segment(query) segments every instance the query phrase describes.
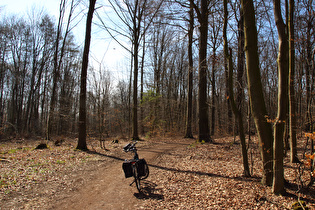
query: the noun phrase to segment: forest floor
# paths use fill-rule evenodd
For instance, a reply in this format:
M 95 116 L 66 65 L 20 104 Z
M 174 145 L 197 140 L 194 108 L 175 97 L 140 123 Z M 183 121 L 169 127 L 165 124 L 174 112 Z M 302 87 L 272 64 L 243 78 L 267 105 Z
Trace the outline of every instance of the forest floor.
M 129 186 L 133 178 L 125 178 L 121 167 L 124 159 L 131 158 L 131 154 L 122 152 L 123 146 L 127 144 L 128 140 L 121 140 L 117 143 L 106 142 L 107 150 L 102 150 L 97 140 L 88 140 L 89 152 L 75 150 L 76 139 L 65 139 L 61 146 L 56 146 L 50 141 L 48 149 L 37 150 L 33 149 L 42 141 L 34 140 L 16 139 L 0 143 L 0 209 L 158 209 L 290 209 L 298 199 L 303 200 L 310 209 L 315 209 L 315 189 L 314 185 L 308 189 L 298 191 L 300 185 L 299 174 L 304 165 L 290 164 L 287 157 L 285 161 L 285 178 L 288 182 L 285 195 L 279 196 L 272 194 L 271 188 L 260 184 L 262 166 L 258 149 L 257 139 L 253 137 L 249 150 L 249 160 L 252 177 L 248 178 L 242 176 L 242 161 L 239 143 L 235 143 L 232 137 L 214 139 L 215 143 L 207 144 L 197 143 L 193 140 L 176 137 L 151 138 L 138 142 L 138 151 L 140 156 L 146 159 L 149 165 L 150 173 L 149 177 L 142 182 L 143 193 L 139 195 L 135 185 Z M 299 145 L 303 145 L 305 141 L 304 137 L 300 139 Z M 299 148 L 300 158 L 303 148 Z M 302 181 L 305 176 L 301 176 Z

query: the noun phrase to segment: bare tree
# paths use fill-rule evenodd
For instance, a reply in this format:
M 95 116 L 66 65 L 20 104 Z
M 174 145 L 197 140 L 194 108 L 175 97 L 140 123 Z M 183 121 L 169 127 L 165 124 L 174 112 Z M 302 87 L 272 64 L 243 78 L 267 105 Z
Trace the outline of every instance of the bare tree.
M 188 57 L 189 61 L 188 78 L 188 88 L 187 107 L 186 130 L 185 137 L 188 138 L 193 138 L 192 129 L 192 110 L 193 94 L 192 96 L 193 90 L 193 67 L 194 69 L 193 62 L 193 54 L 192 49 L 193 41 L 194 21 L 194 11 L 192 3 L 190 1 L 189 20 L 188 39 Z
M 90 3 L 87 17 L 86 26 L 85 42 L 83 54 L 82 65 L 81 76 L 80 97 L 79 119 L 79 134 L 78 143 L 76 148 L 82 150 L 87 150 L 86 137 L 86 86 L 87 76 L 88 62 L 90 46 L 91 34 L 92 27 L 91 29 L 93 15 L 95 8 L 95 6 L 96 0 L 90 0 Z
M 275 194 L 284 193 L 284 173 L 283 164 L 284 136 L 285 126 L 286 120 L 288 116 L 288 76 L 289 75 L 288 68 L 288 43 L 287 39 L 286 26 L 282 18 L 280 0 L 274 0 L 274 12 L 276 24 L 278 30 L 279 42 L 278 65 L 278 112 L 274 127 L 274 144 L 273 153 L 274 157 L 273 168 L 273 191 Z
M 201 0 L 200 8 L 195 4 L 193 0 L 190 0 L 196 12 L 198 20 L 200 25 L 199 30 L 200 34 L 199 41 L 199 80 L 198 93 L 199 123 L 199 140 L 203 140 L 207 142 L 212 141 L 210 135 L 209 118 L 208 114 L 207 93 L 207 57 L 208 27 L 209 5 L 209 0 Z
M 294 41 L 295 43 L 294 28 L 294 9 L 295 1 L 293 0 L 289 0 L 289 26 L 288 24 L 289 30 L 289 111 L 290 133 L 290 159 L 291 163 L 293 163 L 298 162 L 297 155 L 297 147 L 296 149 L 297 144 L 296 129 L 296 116 L 295 85 L 295 46 Z
M 53 127 L 55 113 L 55 108 L 57 100 L 57 87 L 60 76 L 60 70 L 62 62 L 63 57 L 64 55 L 67 38 L 69 34 L 72 29 L 70 25 L 72 20 L 72 16 L 75 8 L 77 5 L 75 2 L 75 0 L 71 0 L 71 3 L 68 18 L 64 36 L 63 34 L 62 36 L 63 23 L 64 16 L 66 12 L 66 4 L 67 0 L 61 0 L 60 5 L 59 13 L 59 17 L 57 31 L 55 46 L 53 69 L 53 84 L 51 97 L 50 104 L 50 108 L 47 121 L 47 127 L 46 136 L 47 140 L 49 140 Z M 63 37 L 63 38 L 61 45 L 61 49 L 60 46 L 60 41 L 61 37 Z
M 263 172 L 262 183 L 266 185 L 272 185 L 272 179 L 273 175 L 272 171 L 273 169 L 272 158 L 272 141 L 273 137 L 271 124 L 267 122 L 266 115 L 268 117 L 264 98 L 259 65 L 259 61 L 257 41 L 257 31 L 255 19 L 255 12 L 253 2 L 253 0 L 241 0 L 243 10 L 244 18 L 245 49 L 246 57 L 246 64 L 248 85 L 251 108 L 256 127 L 258 133 L 260 148 L 261 155 L 263 163 Z
M 5 106 L 4 104 L 5 94 L 4 90 L 6 74 L 7 74 L 6 65 L 5 60 L 8 49 L 7 40 L 7 36 L 6 36 L 8 29 L 4 24 L 1 24 L 0 27 L 0 71 L 0 115 L 0 128 L 2 129 L 4 126 L 4 110 Z M 3 134 L 4 133 L 0 134 L 0 141 L 3 137 Z
M 134 72 L 133 89 L 133 101 L 132 114 L 133 112 L 132 119 L 132 139 L 137 140 L 139 139 L 138 132 L 138 78 L 139 66 L 138 57 L 141 34 L 141 24 L 144 14 L 145 9 L 147 5 L 147 1 L 140 2 L 136 0 L 133 6 L 131 2 L 130 2 L 125 5 L 129 8 L 128 9 L 132 15 L 132 20 L 133 26 L 132 30 L 133 34 L 132 40 L 133 48 L 133 64 L 134 64 L 133 68 Z
M 92 98 L 92 103 L 94 106 L 94 111 L 93 118 L 95 118 L 95 122 L 90 129 L 97 131 L 99 136 L 99 140 L 101 144 L 101 148 L 105 149 L 105 143 L 104 145 L 105 137 L 109 137 L 110 127 L 107 123 L 111 120 L 110 115 L 110 101 L 111 79 L 108 71 L 103 72 L 104 70 L 100 63 L 99 71 L 97 72 L 93 71 L 93 92 L 95 93 L 90 93 L 90 94 Z
M 145 34 L 162 4 L 164 0 L 157 2 L 146 0 L 127 1 L 121 2 L 117 0 L 108 1 L 115 12 L 115 13 L 121 22 L 126 26 L 127 30 L 125 32 L 124 29 L 118 30 L 114 28 L 109 27 L 102 19 L 100 15 L 98 14 L 100 20 L 103 28 L 110 34 L 112 38 L 116 41 L 125 49 L 131 53 L 132 59 L 131 64 L 132 62 L 133 76 L 133 91 L 132 120 L 132 139 L 139 139 L 138 130 L 138 85 L 139 63 L 139 51 L 141 42 Z M 116 38 L 114 34 L 118 34 L 130 40 L 132 44 L 132 50 L 129 50 L 128 47 L 123 45 L 121 41 Z
M 216 77 L 219 71 L 219 65 L 220 67 L 219 58 L 220 51 L 219 49 L 221 46 L 222 29 L 223 25 L 222 17 L 217 15 L 218 13 L 222 11 L 222 5 L 224 4 L 218 3 L 216 8 L 215 6 L 215 12 L 212 12 L 208 15 L 210 16 L 209 21 L 209 37 L 210 39 L 208 44 L 212 48 L 211 63 L 211 75 L 209 75 L 209 79 L 211 87 L 211 108 L 210 106 L 211 113 L 210 128 L 211 136 L 215 135 L 217 118 L 216 117 L 216 112 L 220 112 L 221 110 L 219 109 L 218 102 L 217 88 L 218 78 Z M 221 126 L 220 124 L 218 127 Z M 226 123 L 229 124 L 231 123 Z M 219 130 L 221 129 L 216 129 Z
M 224 49 L 225 59 L 227 60 L 228 66 L 228 80 L 229 92 L 228 90 L 229 95 L 228 95 L 232 110 L 238 123 L 239 136 L 240 138 L 242 151 L 243 163 L 244 170 L 243 171 L 244 176 L 249 177 L 250 175 L 248 159 L 247 152 L 247 148 L 245 138 L 245 137 L 242 114 L 240 110 L 237 106 L 234 98 L 233 81 L 233 67 L 232 52 L 231 47 L 229 50 L 228 48 L 227 33 L 226 35 L 228 21 L 228 17 L 227 0 L 224 0 L 224 22 L 223 31 Z
M 10 29 L 7 34 L 8 40 L 8 44 L 10 47 L 10 55 L 12 58 L 12 62 L 9 66 L 9 69 L 11 77 L 11 83 L 9 83 L 11 86 L 10 90 L 11 98 L 10 102 L 8 109 L 8 122 L 11 128 L 13 128 L 16 135 L 20 133 L 23 129 L 23 108 L 25 97 L 25 92 L 27 85 L 28 74 L 27 74 L 30 61 L 31 50 L 31 44 L 30 27 L 25 20 L 12 18 L 11 23 Z

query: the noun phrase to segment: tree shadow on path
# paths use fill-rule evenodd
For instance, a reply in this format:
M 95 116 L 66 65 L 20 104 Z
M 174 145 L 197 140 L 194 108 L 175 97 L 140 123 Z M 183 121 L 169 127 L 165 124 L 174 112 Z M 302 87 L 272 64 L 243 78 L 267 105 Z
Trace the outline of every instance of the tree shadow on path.
M 166 167 L 154 164 L 148 164 L 150 168 L 151 167 L 159 169 L 164 170 L 182 173 L 189 174 L 193 174 L 202 176 L 206 176 L 218 178 L 222 178 L 232 180 L 258 183 L 261 181 L 261 177 L 257 176 L 246 177 L 242 176 L 237 176 L 233 177 L 220 174 L 206 172 L 202 171 L 186 170 L 169 167 Z M 135 193 L 134 196 L 138 199 L 149 199 L 164 200 L 164 196 L 161 194 L 157 194 L 153 192 L 157 190 L 156 189 L 157 185 L 152 182 L 146 180 L 141 182 L 142 186 L 142 193 Z M 315 192 L 313 188 L 312 189 L 308 188 L 310 189 L 300 191 L 301 195 L 309 196 L 309 198 L 303 198 L 306 202 L 313 203 L 315 202 Z M 95 154 L 96 154 L 116 160 L 124 161 L 125 159 L 116 156 L 101 154 L 103 153 L 91 152 Z M 286 188 L 294 191 L 298 190 L 298 186 L 296 184 L 292 183 L 286 183 Z M 288 192 L 283 195 L 283 196 L 292 198 L 297 199 L 297 195 Z M 161 154 L 163 153 L 162 151 Z
M 212 177 L 223 178 L 227 179 L 231 179 L 241 181 L 259 182 L 260 182 L 261 177 L 255 176 L 248 177 L 242 176 L 230 177 L 232 176 L 227 176 L 219 174 L 205 172 L 201 171 L 185 170 L 173 168 L 156 165 L 151 164 L 147 164 L 151 167 L 152 167 L 163 170 L 172 171 L 176 172 L 189 174 L 202 175 Z

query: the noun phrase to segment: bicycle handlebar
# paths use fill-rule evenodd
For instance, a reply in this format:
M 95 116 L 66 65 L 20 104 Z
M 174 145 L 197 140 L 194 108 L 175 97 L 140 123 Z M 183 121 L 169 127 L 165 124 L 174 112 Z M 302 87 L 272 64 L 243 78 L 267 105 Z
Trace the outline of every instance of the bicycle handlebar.
M 135 146 L 137 143 L 137 141 L 133 143 L 128 143 L 127 145 L 123 147 L 123 150 L 126 152 L 131 151 L 135 151 L 136 150 L 136 146 Z

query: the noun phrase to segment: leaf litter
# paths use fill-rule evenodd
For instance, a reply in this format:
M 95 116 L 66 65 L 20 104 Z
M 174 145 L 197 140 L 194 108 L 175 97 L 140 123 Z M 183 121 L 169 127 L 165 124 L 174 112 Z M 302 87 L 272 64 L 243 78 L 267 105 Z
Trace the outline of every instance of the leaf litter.
M 153 182 L 158 188 L 148 190 L 147 194 L 158 194 L 162 195 L 163 199 L 145 199 L 142 205 L 142 209 L 291 209 L 292 204 L 297 201 L 299 195 L 305 200 L 310 209 L 315 209 L 315 193 L 314 185 L 305 192 L 298 194 L 296 187 L 292 187 L 297 185 L 296 178 L 296 168 L 294 164 L 290 164 L 287 157 L 285 161 L 285 178 L 289 182 L 291 187 L 287 189 L 287 195 L 279 196 L 272 194 L 271 187 L 264 186 L 260 183 L 262 166 L 257 144 L 250 145 L 255 148 L 251 152 L 252 177 L 242 177 L 243 170 L 241 152 L 239 144 L 232 144 L 233 139 L 230 137 L 215 140 L 215 144 L 194 144 L 186 148 L 175 150 L 160 157 L 157 165 L 150 168 L 152 172 L 148 182 Z
M 271 193 L 271 188 L 260 184 L 261 172 L 262 167 L 257 143 L 252 143 L 249 154 L 252 176 L 248 178 L 242 176 L 243 169 L 241 153 L 239 144 L 233 144 L 233 137 L 215 139 L 215 144 L 205 144 L 195 143 L 188 146 L 181 146 L 176 149 L 162 153 L 150 166 L 150 177 L 142 182 L 144 196 L 137 198 L 142 201 L 137 204 L 137 209 L 291 209 L 292 204 L 297 201 L 299 195 L 301 200 L 305 200 L 307 205 L 311 209 L 315 209 L 315 190 L 313 185 L 306 191 L 297 192 L 298 181 L 297 176 L 297 165 L 288 163 L 288 156 L 285 160 L 285 178 L 290 184 L 286 196 L 277 196 Z M 104 167 L 112 160 L 105 155 L 123 156 L 122 148 L 127 141 L 121 141 L 117 144 L 107 144 L 108 151 L 100 149 L 96 140 L 90 140 L 88 144 L 94 152 L 105 154 L 104 156 L 75 150 L 76 139 L 67 139 L 61 146 L 57 147 L 50 145 L 49 149 L 39 150 L 33 150 L 40 141 L 13 141 L 2 143 L 0 147 L 0 206 L 4 209 L 43 209 L 56 199 L 57 195 L 68 193 L 77 189 L 84 183 L 88 183 L 100 167 Z M 183 138 L 169 138 L 151 139 L 140 144 L 150 146 L 156 141 L 175 142 L 183 141 Z

